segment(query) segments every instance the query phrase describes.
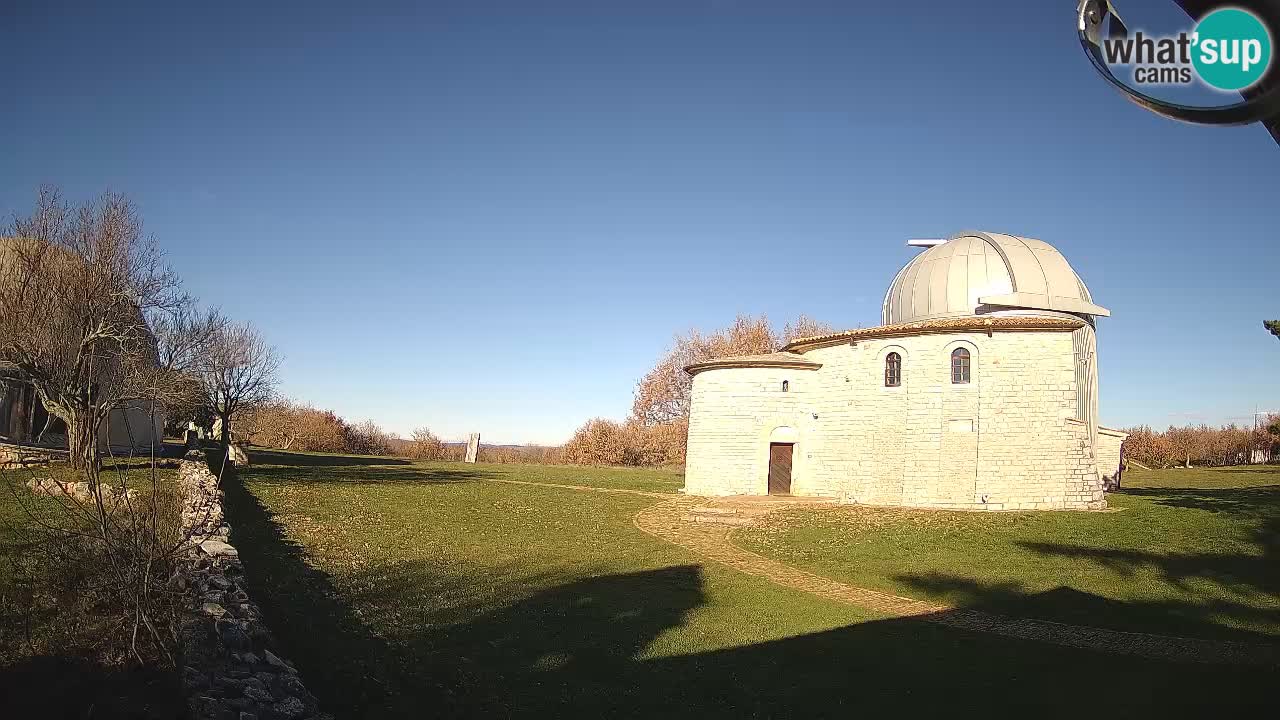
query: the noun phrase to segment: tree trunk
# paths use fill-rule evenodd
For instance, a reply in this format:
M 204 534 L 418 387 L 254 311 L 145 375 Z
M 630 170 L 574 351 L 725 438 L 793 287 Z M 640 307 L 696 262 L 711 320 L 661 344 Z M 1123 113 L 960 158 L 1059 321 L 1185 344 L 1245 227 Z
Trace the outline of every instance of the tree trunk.
M 67 426 L 67 440 L 70 465 L 91 483 L 96 483 L 100 460 L 96 424 L 89 418 L 76 413 L 69 413 L 69 417 L 63 418 Z
M 229 413 L 224 414 L 220 412 L 219 416 L 221 420 L 220 437 L 220 442 L 224 449 L 230 446 L 230 424 Z

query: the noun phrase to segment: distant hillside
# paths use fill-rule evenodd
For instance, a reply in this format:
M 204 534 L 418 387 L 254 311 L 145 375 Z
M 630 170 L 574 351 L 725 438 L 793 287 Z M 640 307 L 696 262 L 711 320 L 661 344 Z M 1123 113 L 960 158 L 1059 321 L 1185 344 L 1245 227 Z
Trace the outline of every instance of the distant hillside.
M 529 444 L 491 444 L 482 442 L 480 446 L 483 449 L 520 449 L 552 447 L 548 446 Z M 408 450 L 412 443 L 412 440 L 401 438 L 390 438 L 390 444 L 394 454 L 407 454 Z M 467 443 L 463 441 L 446 442 L 441 443 L 447 448 L 462 447 L 464 449 Z

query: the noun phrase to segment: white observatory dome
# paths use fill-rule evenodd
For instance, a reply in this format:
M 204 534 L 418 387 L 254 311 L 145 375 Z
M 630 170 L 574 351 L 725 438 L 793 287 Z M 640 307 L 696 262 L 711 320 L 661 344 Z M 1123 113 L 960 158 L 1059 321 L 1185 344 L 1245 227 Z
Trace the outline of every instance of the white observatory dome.
M 883 323 L 887 325 L 942 318 L 1002 313 L 1062 315 L 1066 313 L 1079 316 L 1109 316 L 1108 310 L 1093 303 L 1087 287 L 1058 250 L 1044 241 L 996 233 L 964 231 L 922 252 L 900 271 L 889 288 L 883 304 Z

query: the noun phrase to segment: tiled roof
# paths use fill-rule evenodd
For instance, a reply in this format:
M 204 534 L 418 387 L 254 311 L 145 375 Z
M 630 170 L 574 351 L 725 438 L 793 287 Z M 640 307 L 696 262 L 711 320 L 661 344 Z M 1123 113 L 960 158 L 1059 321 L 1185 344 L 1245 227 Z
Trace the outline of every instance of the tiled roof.
M 1084 322 L 1079 320 L 1038 316 L 971 316 L 965 317 L 936 319 L 850 330 L 838 333 L 792 340 L 782 348 L 782 354 L 802 353 L 816 348 L 846 343 L 857 340 L 955 332 L 980 332 L 985 333 L 1019 331 L 1072 331 L 1083 326 Z
M 724 357 L 692 364 L 686 367 L 685 371 L 691 375 L 706 370 L 724 368 L 764 367 L 805 369 L 809 370 L 821 368 L 821 363 L 805 358 L 801 355 L 790 352 L 777 352 L 765 354 Z

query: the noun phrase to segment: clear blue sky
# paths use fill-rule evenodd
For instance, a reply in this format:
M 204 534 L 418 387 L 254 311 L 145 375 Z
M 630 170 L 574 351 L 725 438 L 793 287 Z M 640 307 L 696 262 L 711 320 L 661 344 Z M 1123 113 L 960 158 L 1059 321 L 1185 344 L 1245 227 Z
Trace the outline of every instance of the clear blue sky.
M 1280 315 L 1280 150 L 1261 128 L 1201 128 L 1168 121 L 1129 105 L 1096 77 L 1073 36 L 1073 2 L 891 3 L 879 11 L 855 2 L 619 2 L 332 4 L 144 3 L 5 3 L 0 16 L 0 213 L 28 210 L 38 183 L 56 183 L 77 201 L 109 187 L 131 195 L 188 286 L 203 299 L 259 326 L 285 356 L 283 391 L 356 420 L 371 418 L 400 433 L 423 424 L 450 438 L 476 429 L 495 442 L 560 442 L 586 417 L 626 415 L 635 383 L 681 329 L 723 327 L 739 312 L 764 313 L 779 322 L 803 312 L 842 328 L 877 324 L 885 285 L 912 254 L 904 239 L 978 228 L 1042 238 L 1060 247 L 1113 316 L 1099 324 L 1103 421 L 1111 425 L 1219 422 L 1280 406 L 1280 345 L 1259 322 Z

